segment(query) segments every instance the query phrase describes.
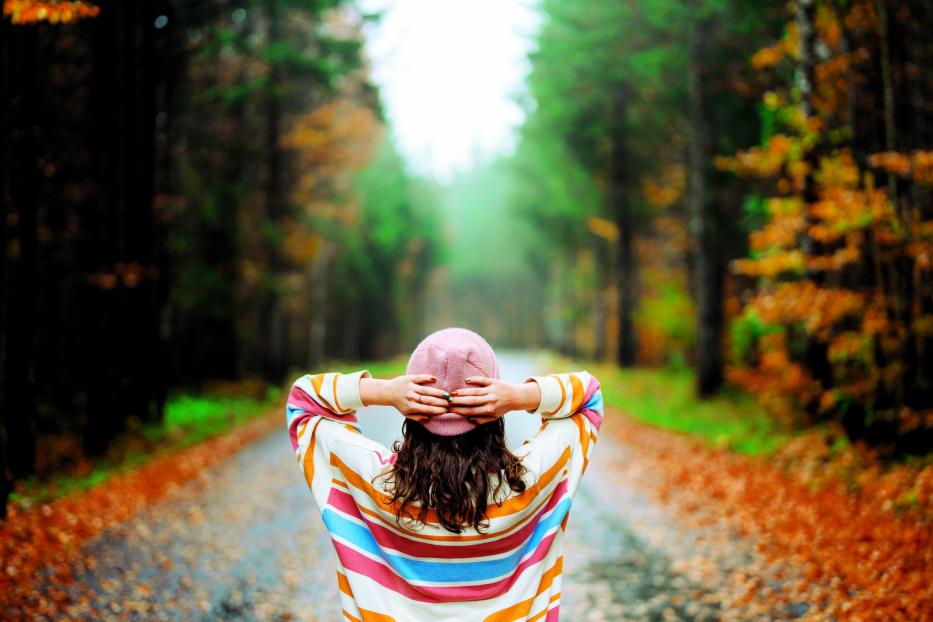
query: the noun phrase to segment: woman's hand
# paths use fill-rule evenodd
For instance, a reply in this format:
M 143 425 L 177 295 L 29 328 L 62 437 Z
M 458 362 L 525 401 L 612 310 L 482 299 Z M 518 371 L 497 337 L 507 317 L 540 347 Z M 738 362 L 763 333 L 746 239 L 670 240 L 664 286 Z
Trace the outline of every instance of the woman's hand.
M 420 375 L 405 375 L 386 380 L 367 378 L 362 378 L 360 382 L 360 397 L 365 405 L 382 405 L 393 406 L 407 418 L 420 422 L 426 421 L 429 417 L 447 412 L 449 395 L 445 391 L 423 385 L 437 380 L 434 376 L 422 374 Z
M 521 385 L 515 385 L 499 379 L 484 377 L 472 377 L 465 380 L 474 387 L 454 390 L 451 394 L 452 400 L 449 411 L 468 417 L 477 424 L 490 423 L 512 410 L 533 410 L 537 408 L 541 399 L 540 389 L 536 382 L 528 382 Z

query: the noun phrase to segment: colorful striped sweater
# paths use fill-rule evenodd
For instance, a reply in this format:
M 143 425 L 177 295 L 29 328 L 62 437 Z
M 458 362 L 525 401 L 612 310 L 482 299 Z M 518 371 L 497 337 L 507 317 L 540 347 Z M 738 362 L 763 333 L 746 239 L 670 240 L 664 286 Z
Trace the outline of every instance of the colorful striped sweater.
M 356 622 L 551 621 L 558 620 L 562 566 L 562 543 L 570 506 L 593 449 L 603 416 L 603 402 L 598 381 L 586 371 L 533 377 L 540 385 L 542 398 L 536 413 L 543 417 L 540 430 L 514 452 L 527 468 L 527 489 L 520 494 L 512 493 L 499 505 L 491 503 L 487 512 L 489 527 L 479 532 L 471 528 L 455 535 L 428 518 L 423 528 L 415 532 L 400 526 L 380 484 L 393 463 L 394 454 L 381 444 L 362 435 L 356 425 L 355 410 L 360 407 L 359 378 L 370 376 L 366 370 L 350 374 L 326 373 L 301 377 L 293 384 L 287 403 L 287 428 L 293 448 L 336 551 L 338 580 L 344 619 Z

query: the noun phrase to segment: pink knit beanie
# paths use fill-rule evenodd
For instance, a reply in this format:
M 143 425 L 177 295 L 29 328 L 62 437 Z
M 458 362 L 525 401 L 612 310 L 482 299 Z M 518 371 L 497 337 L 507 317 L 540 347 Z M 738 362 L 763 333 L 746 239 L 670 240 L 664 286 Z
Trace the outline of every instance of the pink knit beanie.
M 407 374 L 431 374 L 437 378 L 437 382 L 426 385 L 439 388 L 448 392 L 468 386 L 464 380 L 472 376 L 499 377 L 499 366 L 493 349 L 481 336 L 474 332 L 463 328 L 447 328 L 435 332 L 427 336 L 414 350 L 407 365 Z M 456 413 L 447 413 L 430 416 L 423 426 L 435 435 L 452 436 L 465 433 L 475 428 L 477 424 Z

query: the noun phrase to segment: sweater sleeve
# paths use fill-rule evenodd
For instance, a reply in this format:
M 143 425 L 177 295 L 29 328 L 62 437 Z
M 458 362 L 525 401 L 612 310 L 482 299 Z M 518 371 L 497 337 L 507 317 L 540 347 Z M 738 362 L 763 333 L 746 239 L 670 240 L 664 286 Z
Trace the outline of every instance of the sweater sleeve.
M 345 479 L 350 471 L 368 479 L 381 467 L 392 462 L 392 453 L 381 444 L 362 435 L 357 425 L 356 410 L 363 406 L 359 390 L 360 379 L 371 375 L 367 370 L 361 370 L 351 374 L 327 373 L 300 376 L 292 385 L 286 404 L 286 422 L 289 439 L 313 496 L 319 507 L 324 508 L 334 479 Z
M 542 472 L 559 460 L 568 451 L 570 455 L 568 470 L 571 486 L 575 488 L 586 469 L 602 423 L 604 411 L 603 398 L 599 381 L 586 371 L 534 376 L 526 380 L 538 383 L 541 391 L 541 401 L 537 409 L 528 412 L 541 415 L 542 425 L 538 433 L 518 450 L 526 467 Z

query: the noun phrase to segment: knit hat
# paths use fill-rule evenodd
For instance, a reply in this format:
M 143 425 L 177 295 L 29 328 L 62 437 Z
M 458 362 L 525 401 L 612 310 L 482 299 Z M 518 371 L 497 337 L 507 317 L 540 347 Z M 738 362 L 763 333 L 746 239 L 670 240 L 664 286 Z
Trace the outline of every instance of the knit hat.
M 463 328 L 447 328 L 435 332 L 427 336 L 414 350 L 407 365 L 407 374 L 432 374 L 437 382 L 426 384 L 449 392 L 466 386 L 465 379 L 472 376 L 499 377 L 499 366 L 493 349 L 481 336 L 474 332 Z M 431 416 L 423 423 L 424 427 L 435 435 L 452 436 L 468 432 L 479 425 L 465 417 L 454 412 Z

